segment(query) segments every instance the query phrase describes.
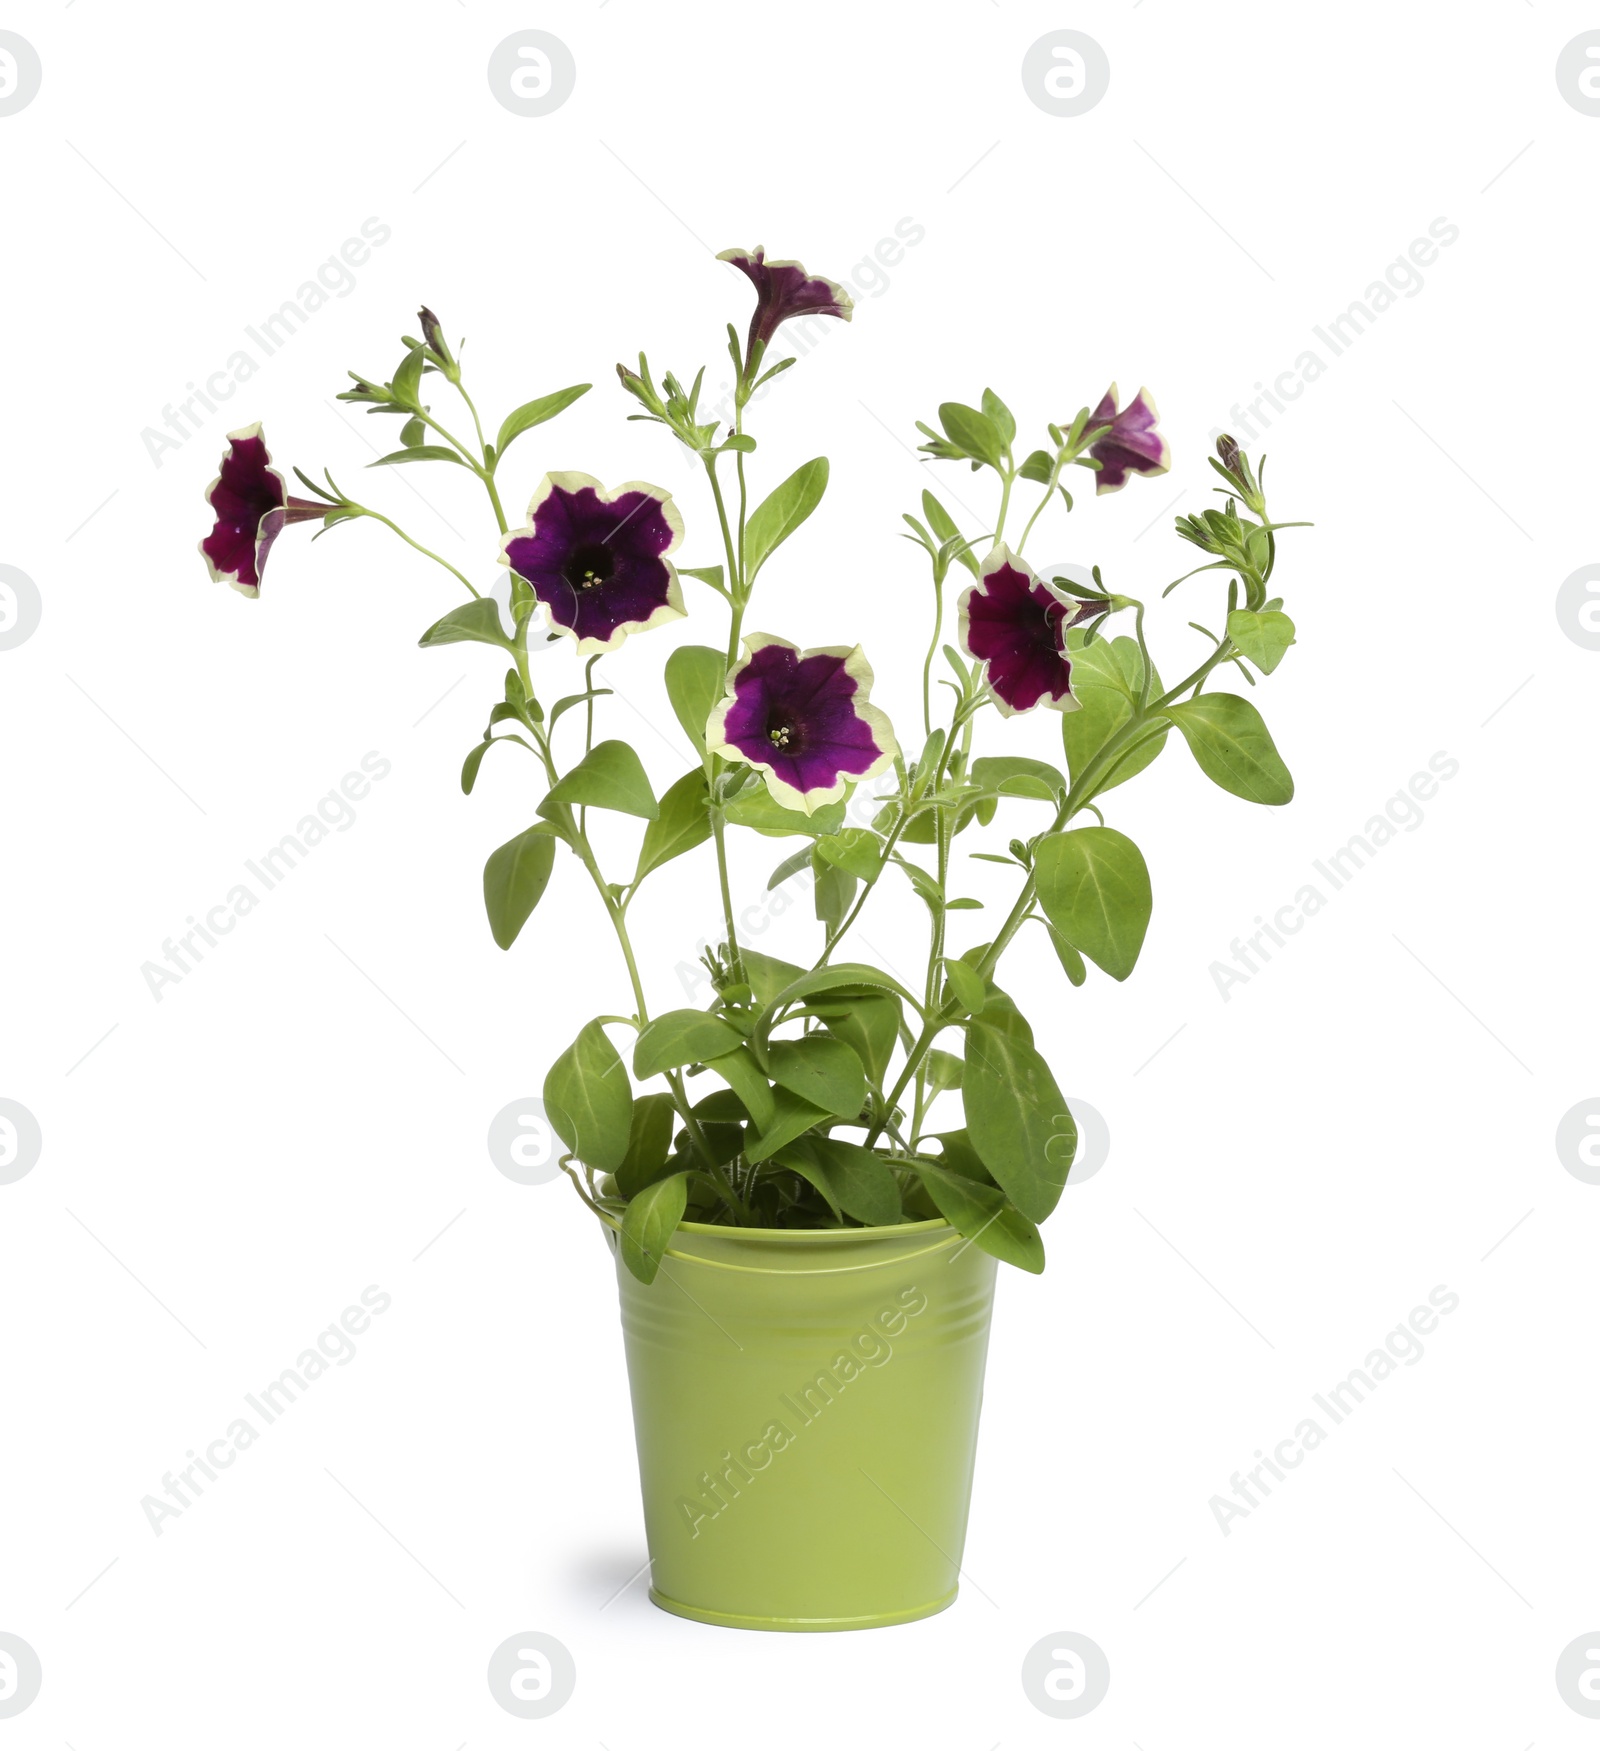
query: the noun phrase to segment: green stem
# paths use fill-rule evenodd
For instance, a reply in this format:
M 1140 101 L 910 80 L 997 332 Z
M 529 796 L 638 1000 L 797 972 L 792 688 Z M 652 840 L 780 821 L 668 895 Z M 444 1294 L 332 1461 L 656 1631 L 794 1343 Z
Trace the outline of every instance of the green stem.
M 498 466 L 499 457 L 497 455 L 493 466 L 485 464 L 479 471 L 486 487 L 494 510 L 501 535 L 507 534 L 508 524 L 498 492 L 494 476 L 494 468 Z M 456 387 L 471 414 L 478 443 L 480 461 L 487 456 L 487 445 L 476 406 L 464 385 L 458 381 Z
M 707 455 L 704 461 L 716 508 L 723 541 L 732 607 L 727 662 L 729 670 L 737 663 L 744 605 L 740 558 L 729 523 L 723 496 L 716 472 L 715 458 Z M 742 546 L 742 524 L 739 542 Z
M 713 456 L 706 455 L 704 461 L 722 533 L 729 586 L 730 630 L 726 662 L 730 671 L 737 662 L 745 596 L 742 572 L 743 557 L 745 488 L 741 454 L 739 458 L 740 509 L 737 546 L 730 526 Z M 724 821 L 719 793 L 712 801 L 712 823 L 729 956 L 736 983 L 742 978 L 742 967 L 733 910 Z M 711 780 L 715 784 L 721 761 L 711 756 Z M 742 421 L 742 407 L 736 417 Z
M 942 594 L 943 578 L 936 574 L 934 584 L 935 600 L 935 615 L 933 631 L 923 667 L 922 694 L 925 738 L 932 735 L 931 716 L 931 667 L 940 643 L 942 631 Z
M 1013 481 L 1015 477 L 1014 472 L 1008 471 L 1002 474 L 1003 486 L 994 539 L 997 544 L 1002 541 L 1004 528 L 1008 511 Z
M 457 568 L 410 536 L 387 516 L 369 508 L 349 502 L 348 508 L 360 516 L 371 518 L 389 528 L 407 544 L 451 573 L 468 591 L 475 598 L 482 595 Z
M 1178 699 L 1186 690 L 1199 685 L 1214 668 L 1232 657 L 1231 641 L 1226 640 L 1199 667 L 1177 685 L 1135 713 L 1093 757 L 1067 793 L 1048 832 L 1058 832 L 1100 792 L 1116 765 L 1148 727 L 1147 719 Z M 1012 910 L 975 971 L 989 979 L 1002 954 L 1031 911 L 1037 895 L 1036 878 L 1030 873 Z M 896 1083 L 887 1098 L 886 1110 L 893 1111 L 938 1034 L 957 1018 L 941 1009 L 930 1012 Z M 870 1148 L 884 1127 L 880 1121 L 869 1131 L 864 1144 Z
M 1042 497 L 1030 516 L 1015 550 L 1016 556 L 1020 558 L 1035 522 L 1052 500 L 1057 487 L 1062 469 L 1067 458 L 1064 450 L 1058 452 Z

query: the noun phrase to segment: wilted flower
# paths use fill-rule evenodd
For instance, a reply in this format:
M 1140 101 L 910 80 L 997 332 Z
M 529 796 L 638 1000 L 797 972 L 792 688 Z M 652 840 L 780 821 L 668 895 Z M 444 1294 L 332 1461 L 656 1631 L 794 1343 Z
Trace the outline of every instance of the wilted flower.
M 744 638 L 745 657 L 728 673 L 725 697 L 711 713 L 706 736 L 707 750 L 742 759 L 764 775 L 770 795 L 783 807 L 811 812 L 844 796 L 849 782 L 873 777 L 892 762 L 899 750 L 887 716 L 867 701 L 874 676 L 860 647 L 826 647 L 805 651 L 771 635 L 757 634 Z
M 751 250 L 731 249 L 720 252 L 718 259 L 730 262 L 748 277 L 756 289 L 757 301 L 748 332 L 745 368 L 751 371 L 781 323 L 793 317 L 812 314 L 851 320 L 854 302 L 844 288 L 830 279 L 809 275 L 800 262 L 783 260 L 767 261 L 762 245 Z
M 259 423 L 227 435 L 229 447 L 222 460 L 219 474 L 204 494 L 216 517 L 212 531 L 199 544 L 213 579 L 223 581 L 251 599 L 259 595 L 262 574 L 272 544 L 286 524 L 323 518 L 331 505 L 289 496 L 284 478 L 272 468 Z
M 1109 426 L 1109 432 L 1090 446 L 1089 453 L 1101 466 L 1096 476 L 1097 495 L 1122 489 L 1130 473 L 1157 475 L 1170 468 L 1170 449 L 1166 439 L 1156 428 L 1158 412 L 1148 391 L 1142 388 L 1131 403 L 1117 411 L 1117 385 L 1113 383 L 1088 421 L 1090 427 Z
M 1066 630 L 1078 621 L 1103 612 L 1105 603 L 1078 600 L 1053 589 L 1001 543 L 985 559 L 979 578 L 964 591 L 958 604 L 961 646 L 985 667 L 986 678 L 1003 715 L 1029 711 L 1041 703 L 1058 710 L 1076 710 L 1081 703 L 1071 691 L 1072 663 L 1066 651 Z
M 645 630 L 686 613 L 676 570 L 666 556 L 677 548 L 685 530 L 669 493 L 643 482 L 628 482 L 611 493 L 585 472 L 547 473 L 529 504 L 529 525 L 506 536 L 500 560 L 530 585 L 553 627 L 574 640 L 578 654 L 588 656 L 616 649 L 629 633 Z

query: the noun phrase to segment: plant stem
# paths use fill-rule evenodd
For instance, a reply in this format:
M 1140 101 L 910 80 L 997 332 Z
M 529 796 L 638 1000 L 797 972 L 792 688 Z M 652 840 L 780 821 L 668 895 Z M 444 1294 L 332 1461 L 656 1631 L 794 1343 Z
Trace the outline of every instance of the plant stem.
M 1149 727 L 1148 720 L 1192 687 L 1197 687 L 1215 667 L 1233 656 L 1231 641 L 1225 640 L 1200 666 L 1173 688 L 1135 712 L 1092 758 L 1064 798 L 1049 832 L 1058 832 L 1102 790 L 1113 769 Z M 1036 877 L 1030 873 L 1012 910 L 975 970 L 983 977 L 989 979 L 1002 954 L 1031 911 L 1037 895 Z M 938 1034 L 956 1018 L 930 1008 L 930 1013 L 885 1104 L 885 1112 L 892 1112 L 925 1058 Z M 870 1148 L 884 1127 L 881 1120 L 868 1132 L 864 1144 Z
M 411 547 L 448 571 L 476 598 L 482 595 L 461 572 L 447 561 L 415 540 L 383 513 L 350 502 L 348 507 L 358 515 L 370 518 L 389 528 Z
M 940 643 L 942 631 L 942 591 L 944 579 L 938 573 L 936 564 L 934 585 L 935 611 L 933 631 L 924 663 L 922 692 L 925 739 L 932 735 L 931 714 L 931 667 Z
M 479 471 L 486 487 L 494 510 L 501 535 L 507 534 L 508 524 L 498 492 L 494 477 L 494 470 L 500 460 L 497 454 L 494 464 L 481 466 Z M 480 462 L 487 454 L 487 446 L 476 406 L 463 383 L 457 381 L 456 387 L 471 414 L 478 442 Z

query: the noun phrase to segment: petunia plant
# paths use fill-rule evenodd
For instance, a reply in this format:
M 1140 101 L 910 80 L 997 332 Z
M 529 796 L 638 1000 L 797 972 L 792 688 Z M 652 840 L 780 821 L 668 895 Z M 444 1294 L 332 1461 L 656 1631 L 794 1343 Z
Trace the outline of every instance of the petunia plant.
M 648 1283 L 680 1221 L 810 1230 L 943 1219 L 982 1249 L 1032 1272 L 1045 1262 L 1039 1227 L 1059 1200 L 1078 1144 L 1071 1114 L 1030 1027 L 999 981 L 1004 957 L 1025 931 L 1047 942 L 1069 985 L 1084 986 L 1090 964 L 1117 981 L 1134 972 L 1152 910 L 1152 880 L 1140 848 L 1106 819 L 1110 793 L 1156 761 L 1175 726 L 1205 776 L 1231 795 L 1271 807 L 1289 802 L 1293 783 L 1254 704 L 1211 682 L 1230 667 L 1250 686 L 1279 667 L 1295 631 L 1272 587 L 1278 546 L 1258 467 L 1227 437 L 1211 461 L 1224 505 L 1177 519 L 1177 533 L 1205 557 L 1171 585 L 1219 572 L 1218 631 L 1191 620 L 1206 648 L 1175 686 L 1160 678 L 1146 634 L 1146 604 L 1107 585 L 1039 574 L 1024 553 L 1041 517 L 1072 514 L 1079 469 L 1104 493 L 1170 468 L 1170 452 L 1147 390 L 1120 407 L 1116 386 L 1023 452 L 1012 411 L 987 388 L 976 406 L 946 401 L 923 431 L 925 456 L 988 476 L 995 496 L 990 528 L 962 527 L 931 488 L 904 522 L 930 567 L 931 635 L 921 662 L 921 726 L 907 741 L 872 698 L 874 674 L 859 643 L 802 649 L 750 615 L 759 585 L 782 569 L 781 546 L 819 507 L 828 483 L 828 460 L 816 457 L 751 504 L 758 446 L 745 421 L 754 393 L 796 360 L 766 361 L 785 321 L 797 316 L 852 317 L 841 286 L 757 249 L 723 253 L 756 291 L 748 334 L 726 328 L 734 374 L 731 422 L 700 408 L 702 379 L 617 366 L 624 393 L 700 462 L 708 502 L 696 567 L 676 565 L 687 524 L 666 490 L 565 469 L 544 473 L 514 529 L 499 490 L 508 451 L 590 389 L 581 383 L 520 404 L 489 439 L 439 320 L 425 308 L 390 381 L 358 376 L 341 398 L 401 421 L 399 447 L 373 466 L 433 463 L 469 470 L 484 486 L 511 586 L 508 608 L 325 474 L 291 498 L 256 426 L 235 434 L 208 497 L 216 521 L 201 547 L 214 576 L 255 597 L 272 544 L 288 524 L 378 522 L 453 575 L 469 598 L 426 629 L 423 647 L 476 642 L 510 661 L 481 739 L 466 755 L 460 785 L 470 795 L 488 751 L 511 743 L 531 759 L 530 825 L 487 857 L 482 886 L 493 941 L 510 950 L 544 896 L 558 855 L 574 857 L 616 939 L 629 1009 L 589 1019 L 547 1073 L 543 1098 L 577 1194 L 616 1231 L 622 1259 Z M 639 892 L 664 865 L 701 856 L 723 911 L 723 940 L 705 956 L 714 994 L 707 1007 L 650 1012 L 628 917 Z M 664 683 L 685 739 L 686 771 L 658 796 L 626 735 L 598 738 L 600 659 L 634 660 L 624 643 L 687 614 L 714 630 L 665 658 Z M 801 841 L 768 884 L 810 872 L 820 933 L 810 964 L 780 960 L 739 941 L 727 841 L 733 831 Z M 878 886 L 899 887 L 928 913 L 928 964 L 916 990 L 846 949 L 847 937 Z M 1016 893 L 1003 917 L 957 943 L 961 918 L 980 904 L 953 891 L 953 860 L 966 852 L 1011 871 Z M 1045 707 L 1061 714 L 1062 765 L 1004 751 L 1008 718 Z M 636 817 L 643 825 L 632 875 L 606 870 L 588 831 L 591 810 Z M 548 701 L 535 691 L 529 648 L 565 639 L 581 664 L 575 689 Z M 439 392 L 452 391 L 461 413 L 435 412 Z

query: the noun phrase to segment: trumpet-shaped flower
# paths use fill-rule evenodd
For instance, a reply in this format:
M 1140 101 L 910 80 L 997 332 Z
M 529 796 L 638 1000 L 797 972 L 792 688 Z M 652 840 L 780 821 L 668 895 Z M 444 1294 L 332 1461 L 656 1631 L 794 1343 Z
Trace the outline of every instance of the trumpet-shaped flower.
M 823 277 L 810 275 L 800 262 L 784 260 L 767 261 L 763 245 L 750 250 L 731 249 L 720 252 L 718 259 L 730 262 L 748 277 L 755 288 L 758 299 L 747 336 L 746 369 L 752 369 L 779 326 L 792 317 L 815 314 L 851 320 L 854 302 L 841 285 Z
M 643 482 L 628 482 L 609 493 L 587 473 L 569 471 L 546 474 L 529 505 L 529 525 L 506 536 L 500 560 L 528 584 L 545 609 L 551 627 L 574 640 L 579 655 L 594 655 L 616 649 L 630 633 L 646 630 L 685 613 L 677 572 L 667 556 L 677 548 L 685 531 L 669 493 Z
M 707 750 L 743 760 L 763 774 L 771 797 L 783 807 L 809 813 L 844 796 L 850 783 L 873 777 L 893 761 L 899 749 L 888 719 L 868 698 L 874 675 L 860 647 L 823 647 L 806 651 L 771 635 L 753 634 L 743 640 L 745 655 L 728 674 L 725 696 L 711 714 L 707 728 Z
M 217 475 L 204 494 L 216 517 L 212 530 L 199 544 L 213 580 L 224 581 L 248 598 L 259 597 L 262 574 L 273 543 L 286 524 L 323 518 L 330 504 L 289 496 L 284 478 L 272 467 L 259 423 L 228 434 L 228 447 Z
M 1072 663 L 1066 648 L 1066 629 L 1077 621 L 1101 610 L 1101 603 L 1085 604 L 1044 582 L 1002 543 L 988 554 L 978 579 L 963 592 L 958 604 L 961 645 L 966 652 L 985 666 L 986 679 L 1004 716 L 1028 711 L 1041 704 L 1060 710 L 1077 710 L 1080 702 L 1071 690 Z
M 1170 468 L 1170 448 L 1165 437 L 1157 429 L 1158 412 L 1148 390 L 1142 388 L 1132 402 L 1117 411 L 1118 387 L 1113 383 L 1089 420 L 1090 427 L 1109 426 L 1111 431 L 1090 446 L 1089 455 L 1101 464 L 1096 476 L 1097 495 L 1122 489 L 1131 473 L 1156 476 Z

